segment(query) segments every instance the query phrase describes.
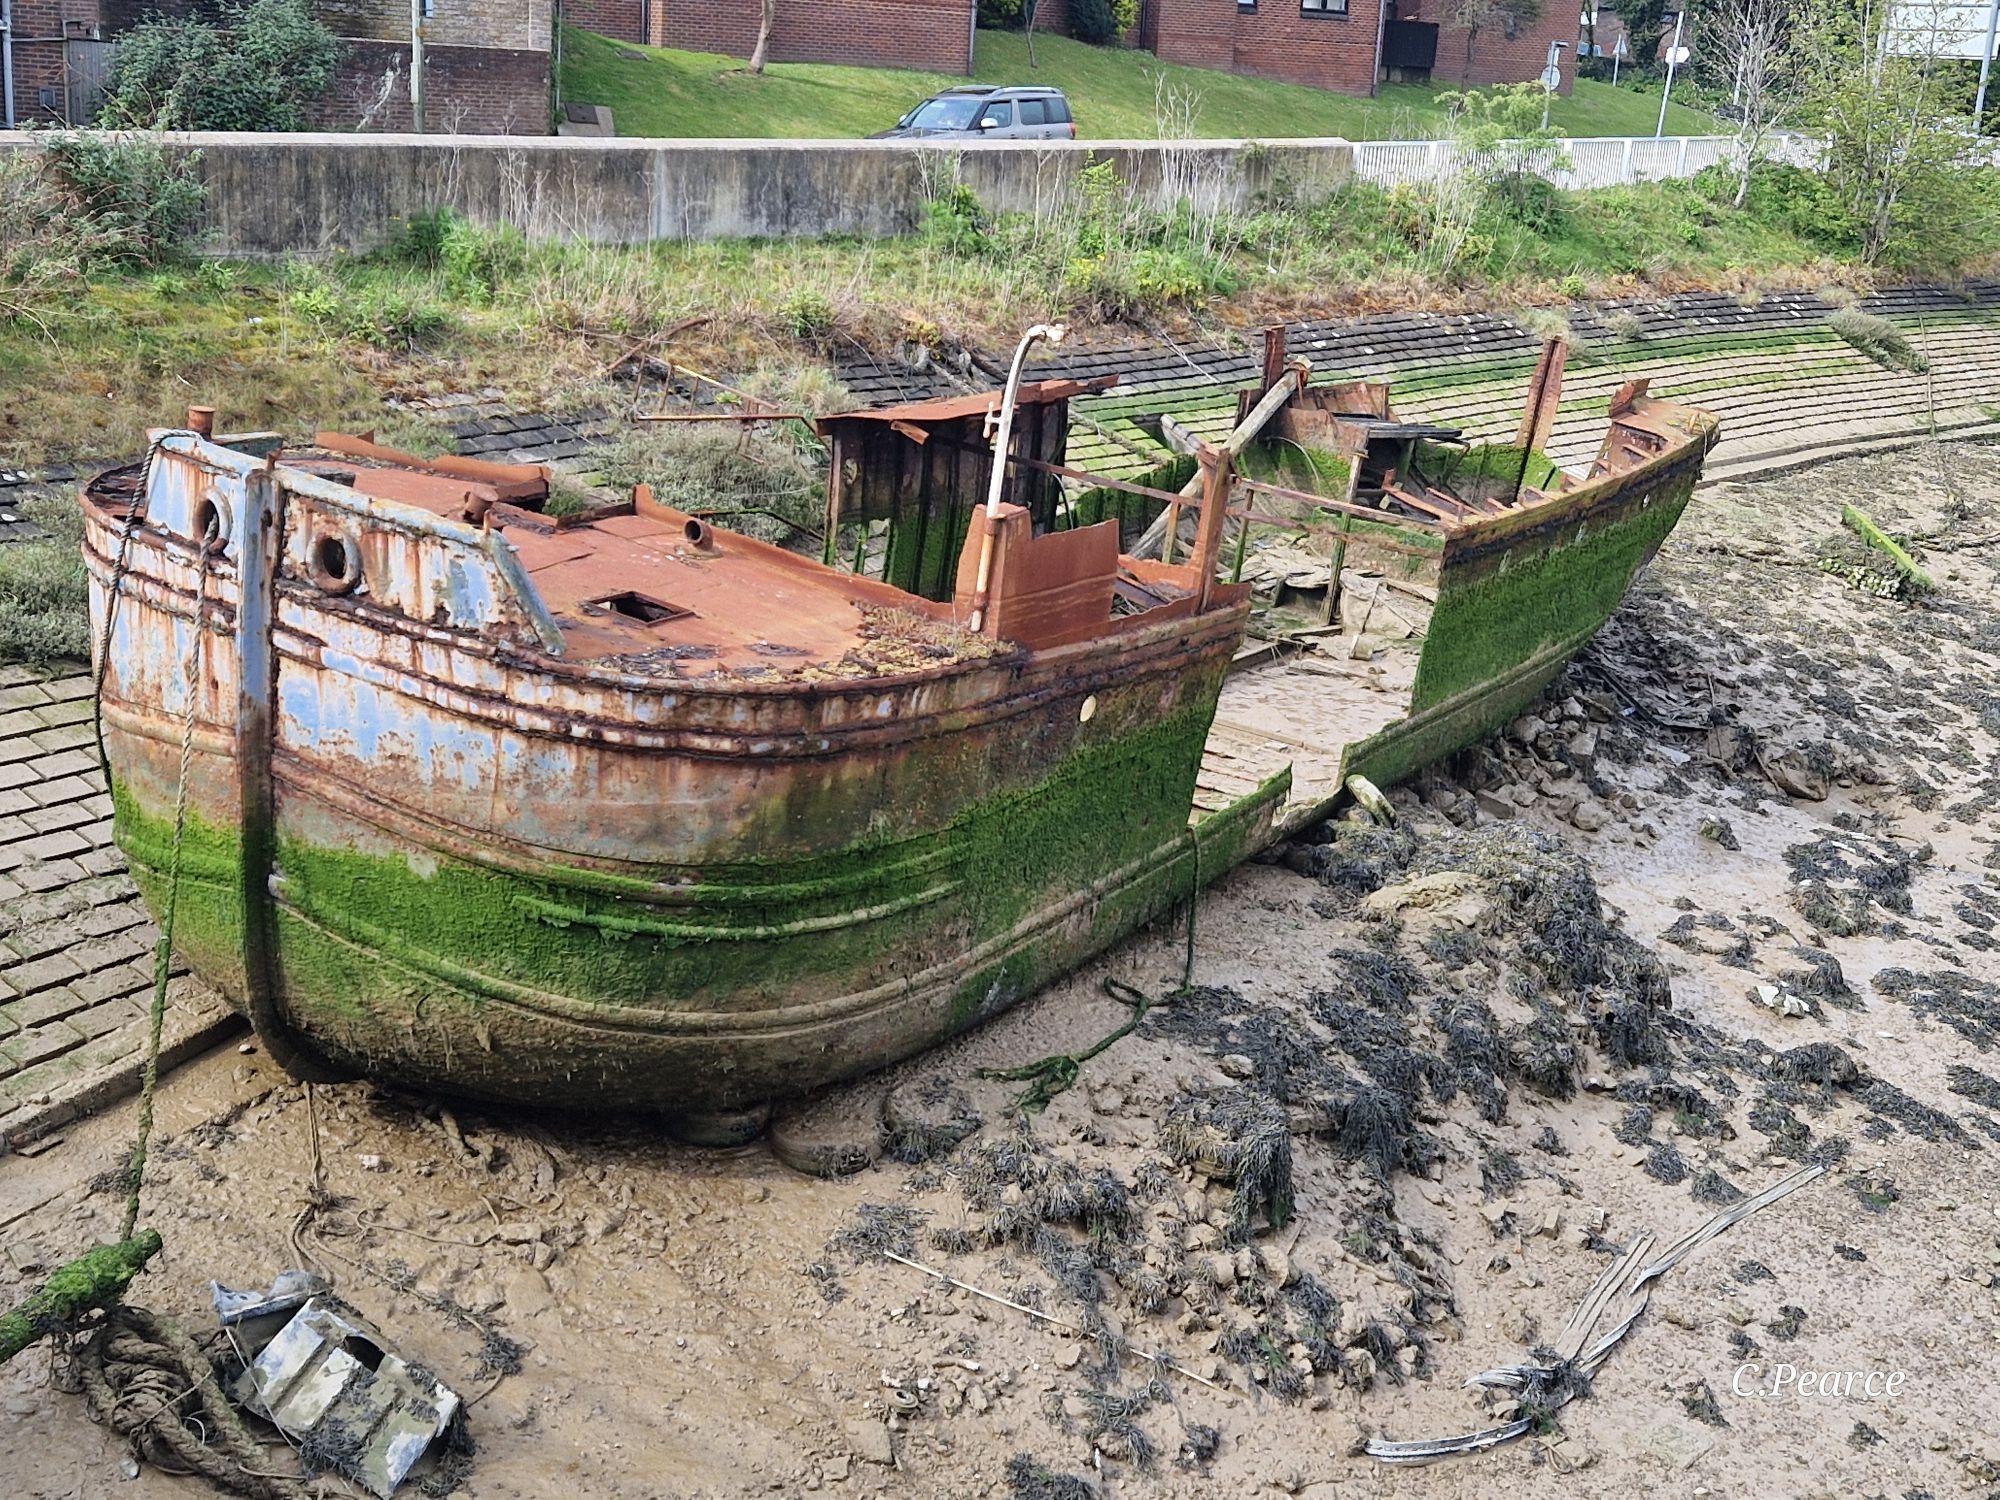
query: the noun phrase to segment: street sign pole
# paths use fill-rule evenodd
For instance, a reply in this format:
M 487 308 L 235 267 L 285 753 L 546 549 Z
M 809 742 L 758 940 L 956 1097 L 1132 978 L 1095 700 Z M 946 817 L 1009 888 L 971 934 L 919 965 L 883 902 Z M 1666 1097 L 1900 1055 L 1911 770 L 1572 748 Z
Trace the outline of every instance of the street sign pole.
M 1681 46 L 1685 17 L 1685 2 L 1677 14 L 1673 40 L 1668 53 L 1668 69 L 1655 136 L 1656 141 L 1663 137 L 1665 120 L 1676 68 L 1683 51 Z

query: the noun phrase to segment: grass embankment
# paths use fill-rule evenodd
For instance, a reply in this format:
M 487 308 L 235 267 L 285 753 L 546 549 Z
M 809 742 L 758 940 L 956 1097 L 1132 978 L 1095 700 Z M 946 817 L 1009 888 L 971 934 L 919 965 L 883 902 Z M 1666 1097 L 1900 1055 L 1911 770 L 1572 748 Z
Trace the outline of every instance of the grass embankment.
M 961 80 L 934 73 L 810 64 L 775 64 L 761 77 L 748 74 L 739 58 L 632 46 L 571 28 L 564 33 L 563 98 L 611 106 L 620 136 L 857 138 L 888 127 L 920 100 Z M 1061 37 L 1036 38 L 1037 67 L 1029 64 L 1025 39 L 1015 32 L 981 31 L 977 40 L 975 77 L 979 82 L 1052 84 L 1070 96 L 1081 139 L 1153 138 L 1161 134 L 1160 99 L 1163 88 L 1192 101 L 1195 135 L 1259 139 L 1335 136 L 1358 140 L 1422 138 L 1437 134 L 1445 115 L 1436 100 L 1446 90 L 1422 85 L 1386 85 L 1374 99 L 1171 64 L 1137 50 L 1096 47 Z M 1658 85 L 1579 81 L 1572 96 L 1553 100 L 1550 124 L 1572 136 L 1652 134 L 1659 114 Z M 1667 130 L 1677 134 L 1710 134 L 1719 128 L 1714 116 L 1675 104 L 1669 108 Z
M 92 265 L 0 327 L 0 465 L 126 453 L 143 446 L 145 426 L 173 418 L 191 401 L 218 406 L 227 425 L 305 432 L 323 424 L 383 425 L 382 397 L 495 388 L 517 403 L 559 403 L 633 347 L 671 334 L 674 355 L 720 375 L 810 361 L 855 345 L 956 338 L 1001 348 L 1026 324 L 1054 315 L 1085 323 L 1127 320 L 1176 330 L 1413 303 L 1493 307 L 1698 286 L 1818 285 L 1855 274 L 1842 252 L 1684 183 L 1538 197 L 1529 218 L 1487 212 L 1473 229 L 1465 259 L 1442 277 L 1411 203 L 1360 183 L 1319 202 L 1198 224 L 1173 215 L 1131 215 L 1117 197 L 1053 221 L 984 220 L 973 203 L 946 199 L 927 232 L 901 239 L 657 244 L 633 248 L 524 243 L 459 227 L 463 264 L 447 266 L 419 249 L 321 265 L 179 266 L 158 272 Z

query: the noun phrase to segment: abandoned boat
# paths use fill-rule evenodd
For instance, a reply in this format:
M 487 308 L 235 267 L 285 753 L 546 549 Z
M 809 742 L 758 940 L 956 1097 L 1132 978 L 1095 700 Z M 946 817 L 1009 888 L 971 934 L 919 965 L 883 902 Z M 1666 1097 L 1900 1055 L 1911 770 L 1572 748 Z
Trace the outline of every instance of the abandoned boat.
M 1302 365 L 1245 401 L 1246 418 L 1177 494 L 1079 474 L 1062 463 L 1072 380 L 1019 384 L 1019 356 L 1008 392 L 832 418 L 827 550 L 825 563 L 716 526 L 638 491 L 629 503 L 559 518 L 541 513 L 547 471 L 454 458 L 425 460 L 333 433 L 291 452 L 272 434 L 214 439 L 206 411 L 155 438 L 146 462 L 99 475 L 83 492 L 95 638 L 102 643 L 102 726 L 121 849 L 185 959 L 251 1019 L 278 1061 L 302 1077 L 353 1074 L 490 1099 L 724 1116 L 869 1070 L 934 1044 L 1065 973 L 1282 834 L 1330 811 L 1351 772 L 1389 781 L 1473 739 L 1526 703 L 1600 623 L 1684 507 L 1715 429 L 1706 415 L 1625 391 L 1589 473 L 1517 478 L 1504 501 L 1429 482 L 1383 392 L 1311 385 Z M 1429 616 L 1400 683 L 1363 653 L 1253 652 L 1233 677 L 1252 602 L 1239 573 L 1249 528 L 1336 526 L 1333 586 L 1380 561 Z M 1184 562 L 1123 554 L 1117 522 L 1076 524 L 1077 488 L 1133 491 L 1194 522 Z M 1272 419 L 1285 440 L 1349 455 L 1340 495 L 1293 489 L 1236 468 Z M 1530 422 L 1554 412 L 1546 381 Z

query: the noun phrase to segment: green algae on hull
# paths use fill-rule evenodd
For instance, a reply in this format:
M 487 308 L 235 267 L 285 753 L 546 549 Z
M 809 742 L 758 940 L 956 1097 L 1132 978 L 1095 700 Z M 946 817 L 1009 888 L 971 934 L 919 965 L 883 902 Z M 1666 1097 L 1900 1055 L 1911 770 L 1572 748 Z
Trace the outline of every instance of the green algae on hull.
M 863 843 L 812 861 L 681 871 L 651 869 L 608 890 L 604 875 L 547 864 L 531 874 L 448 856 L 413 843 L 382 853 L 379 827 L 305 838 L 299 829 L 339 830 L 339 819 L 289 801 L 280 815 L 278 902 L 281 1003 L 292 1024 L 329 1057 L 377 1075 L 460 1092 L 546 1102 L 589 1079 L 588 1100 L 686 1109 L 728 1107 L 786 1092 L 802 1068 L 817 1081 L 866 1069 L 948 1036 L 1082 962 L 1242 858 L 1282 790 L 1270 788 L 1190 835 L 1186 810 L 1214 707 L 1212 684 L 1182 683 L 1183 706 L 1150 725 L 1070 754 L 1045 781 L 973 804 L 939 832 Z M 198 970 L 241 994 L 240 846 L 231 834 L 192 818 L 183 845 L 178 945 Z M 143 809 L 122 783 L 117 790 L 117 835 L 150 902 L 163 900 L 172 843 L 171 808 Z M 664 1084 L 679 1069 L 696 1069 L 679 1088 Z M 1195 674 L 1220 681 L 1220 662 Z

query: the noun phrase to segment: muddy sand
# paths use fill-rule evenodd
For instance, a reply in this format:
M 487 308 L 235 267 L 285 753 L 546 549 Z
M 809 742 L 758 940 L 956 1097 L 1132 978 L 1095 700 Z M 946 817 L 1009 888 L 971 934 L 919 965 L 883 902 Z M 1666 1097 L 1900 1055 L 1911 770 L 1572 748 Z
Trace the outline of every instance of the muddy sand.
M 968 1039 L 846 1091 L 778 1132 L 794 1160 L 887 1144 L 889 1154 L 851 1177 L 817 1181 L 779 1162 L 768 1144 L 697 1150 L 632 1120 L 525 1115 L 284 1079 L 252 1045 L 229 1043 L 165 1079 L 145 1216 L 168 1246 L 130 1298 L 205 1330 L 210 1278 L 247 1286 L 304 1263 L 474 1402 L 461 1492 L 477 1496 L 871 1495 L 941 1497 L 1487 1495 L 1513 1484 L 1584 1496 L 2000 1494 L 2000 611 L 2000 449 L 1962 445 L 1706 489 L 1611 628 L 1530 717 L 1397 796 L 1395 829 L 1340 824 L 1228 878 L 1198 904 L 1187 990 L 1183 923 L 1165 923 Z M 1664 1244 L 1807 1162 L 1827 1172 L 1672 1270 L 1587 1390 L 1508 1447 L 1407 1470 L 1356 1453 L 1365 1437 L 1436 1438 L 1515 1414 L 1464 1380 L 1550 1343 L 1615 1254 L 1646 1230 Z M 116 1228 L 132 1105 L 76 1124 L 49 1150 L 0 1162 L 0 1304 Z M 39 1348 L 0 1371 L 0 1477 L 16 1496 L 186 1496 L 206 1486 L 147 1467 L 128 1481 L 124 1443 L 88 1422 L 59 1355 Z M 1915 603 L 1869 590 L 1881 568 L 1838 524 L 1847 499 L 1921 547 L 1939 591 Z M 1042 1082 L 980 1075 L 1090 1048 L 1137 1016 L 1128 1035 Z M 1058 1321 L 1042 1321 L 885 1257 L 888 1250 Z

